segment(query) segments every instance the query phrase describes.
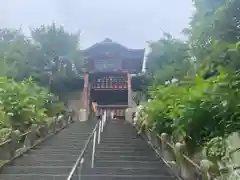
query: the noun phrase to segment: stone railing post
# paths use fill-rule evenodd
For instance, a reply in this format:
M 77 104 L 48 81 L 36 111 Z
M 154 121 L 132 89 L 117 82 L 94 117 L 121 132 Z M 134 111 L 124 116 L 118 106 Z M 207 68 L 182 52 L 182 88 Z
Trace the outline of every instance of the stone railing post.
M 26 136 L 24 142 L 24 147 L 28 147 L 26 148 L 33 146 L 37 137 L 37 124 L 33 124 L 30 129 L 30 131 Z
M 74 117 L 75 115 L 73 110 L 70 110 L 69 115 L 69 119 L 72 124 L 74 121 Z
M 175 158 L 174 157 L 173 153 L 168 144 L 169 140 L 170 139 L 168 134 L 164 133 L 162 133 L 160 137 L 161 141 L 161 152 L 163 157 L 166 162 L 169 162 L 174 161 Z
M 56 120 L 56 128 L 55 132 L 59 130 L 61 127 L 62 129 L 63 124 L 62 119 L 62 115 L 59 115 Z
M 40 137 L 41 138 L 45 137 L 48 133 L 48 126 L 49 125 L 45 124 L 39 128 L 39 131 L 40 135 L 39 133 Z
M 231 171 L 229 167 L 219 167 L 220 176 L 222 180 L 229 179 L 230 180 L 230 178 L 229 178 L 232 172 Z M 211 168 L 212 169 L 210 166 L 209 170 L 209 172 Z M 210 173 L 206 173 L 209 174 L 210 176 Z
M 45 140 L 45 137 L 48 136 L 52 135 L 64 128 L 70 123 L 72 122 L 74 113 L 70 112 L 66 114 L 65 115 L 65 116 L 61 115 L 50 118 L 47 119 L 46 123 L 42 124 L 39 128 L 37 124 L 33 124 L 28 132 L 21 134 L 19 130 L 11 131 L 5 141 L 0 143 L 0 159 L 2 162 L 6 161 L 7 162 L 15 157 L 19 156 L 27 151 L 36 144 L 42 142 L 40 141 Z M 0 167 L 4 166 L 5 163 L 2 163 Z
M 153 147 L 158 150 L 159 150 L 159 145 L 160 147 L 159 140 L 157 133 L 154 131 L 152 131 L 151 134 L 151 138 Z
M 53 133 L 56 133 L 57 127 L 57 123 L 58 117 L 54 117 L 52 123 L 51 122 L 52 128 Z
M 20 133 L 20 131 L 18 130 L 14 130 L 16 131 L 11 132 L 10 137 L 11 143 L 10 141 L 8 149 L 9 153 L 8 159 L 10 159 L 14 157 L 16 151 L 19 147 Z
M 180 142 L 176 143 L 175 148 L 175 153 L 177 165 L 179 166 L 179 172 L 181 177 L 185 180 L 193 180 L 195 178 L 194 175 L 194 171 L 192 166 L 187 161 L 184 157 L 184 156 L 186 153 L 186 148 L 185 144 L 179 143 Z
M 210 171 L 214 166 L 214 165 L 211 161 L 207 160 L 202 160 L 200 164 L 200 168 L 202 176 L 202 180 L 211 180 Z
M 64 117 L 64 124 L 65 122 L 64 126 L 67 127 L 69 123 L 69 121 L 68 114 L 65 114 Z
M 229 161 L 230 165 L 229 165 L 233 175 L 231 176 L 235 177 L 234 176 L 238 178 L 236 179 L 240 178 L 240 172 L 239 174 L 240 164 L 240 132 L 234 132 L 236 133 L 232 133 L 228 138 L 229 157 Z
M 150 132 L 147 128 L 145 132 L 148 140 L 149 141 L 151 142 L 152 141 L 151 136 L 151 130 Z

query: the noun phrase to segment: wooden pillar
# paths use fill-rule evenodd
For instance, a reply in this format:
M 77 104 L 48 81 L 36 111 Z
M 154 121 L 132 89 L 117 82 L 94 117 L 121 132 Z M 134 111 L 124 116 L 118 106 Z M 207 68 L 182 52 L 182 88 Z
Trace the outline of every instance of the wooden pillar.
M 131 107 L 132 105 L 132 93 L 131 80 L 131 74 L 129 73 L 127 74 L 128 80 L 128 106 Z
M 85 73 L 84 77 L 84 81 L 83 96 L 83 108 L 86 109 L 87 115 L 88 113 L 88 106 L 89 96 L 88 98 L 89 94 L 88 90 L 89 88 L 88 89 L 89 83 L 89 74 L 87 73 Z

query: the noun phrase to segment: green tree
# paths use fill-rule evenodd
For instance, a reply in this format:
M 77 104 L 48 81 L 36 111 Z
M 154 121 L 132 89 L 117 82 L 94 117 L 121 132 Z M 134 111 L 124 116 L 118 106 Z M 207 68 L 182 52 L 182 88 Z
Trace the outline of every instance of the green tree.
M 0 29 L 0 54 L 1 64 L 4 65 L 4 71 L 2 71 L 2 75 L 6 75 L 11 77 L 20 79 L 24 76 L 24 72 L 26 72 L 27 71 L 29 66 L 28 65 L 29 60 L 28 58 L 28 54 L 30 51 L 31 44 L 29 40 L 21 33 L 21 30 L 4 29 Z
M 172 78 L 176 78 L 180 79 L 187 75 L 190 71 L 192 64 L 189 54 L 189 47 L 187 42 L 184 42 L 178 39 L 173 38 L 172 36 L 166 33 L 165 33 L 163 37 L 159 40 L 150 44 L 150 46 L 152 50 L 148 57 L 147 66 L 147 72 L 151 74 L 153 79 L 155 83 L 161 83 L 161 84 L 168 80 L 171 80 Z
M 38 47 L 41 52 L 41 54 L 45 56 L 44 61 L 41 62 L 46 70 L 50 70 L 51 74 L 56 77 L 57 72 L 61 71 L 64 75 L 62 76 L 73 76 L 77 74 L 77 70 L 81 70 L 83 63 L 83 59 L 80 53 L 79 44 L 80 32 L 74 33 L 70 33 L 66 32 L 62 26 L 58 27 L 53 23 L 48 26 L 42 25 L 41 27 L 31 30 L 32 37 L 33 39 L 33 43 Z M 75 67 L 75 69 L 72 68 Z
M 194 0 L 196 11 L 190 23 L 190 28 L 184 31 L 189 33 L 189 41 L 192 48 L 192 53 L 197 59 L 200 64 L 211 64 L 217 62 L 224 63 L 225 59 L 220 57 L 225 56 L 225 52 L 229 49 L 229 44 L 234 44 L 239 41 L 240 33 L 239 29 L 240 21 L 240 13 L 239 9 L 240 5 L 240 1 L 236 0 Z M 208 54 L 214 54 L 214 57 L 209 57 Z
M 68 91 L 68 86 L 64 86 L 66 82 L 76 81 L 77 84 L 83 73 L 83 67 L 84 63 L 79 46 L 79 32 L 75 33 L 68 33 L 62 26 L 58 27 L 53 23 L 50 25 L 43 25 L 40 27 L 35 29 L 31 29 L 31 37 L 28 38 L 22 34 L 21 30 L 7 29 L 0 29 L 0 55 L 1 75 L 5 75 L 19 81 L 23 80 L 31 76 L 40 86 L 51 87 L 52 91 L 59 94 L 62 91 Z
M 152 84 L 149 93 L 151 96 L 152 101 L 148 103 L 144 109 L 147 115 L 143 124 L 160 132 L 166 132 L 173 135 L 175 139 L 184 140 L 190 149 L 195 150 L 196 147 L 207 147 L 207 156 L 215 162 L 221 160 L 225 156 L 226 148 L 223 142 L 228 135 L 237 131 L 240 127 L 239 119 L 240 115 L 239 105 L 239 93 L 240 45 L 239 41 L 240 33 L 239 29 L 240 25 L 240 0 L 193 0 L 196 10 L 188 27 L 182 31 L 189 37 L 187 43 L 173 38 L 167 33 L 160 40 L 151 44 L 152 50 L 148 58 L 148 71 L 152 76 L 156 84 Z M 169 80 L 173 77 L 180 78 L 180 82 L 174 84 L 162 85 L 165 80 Z

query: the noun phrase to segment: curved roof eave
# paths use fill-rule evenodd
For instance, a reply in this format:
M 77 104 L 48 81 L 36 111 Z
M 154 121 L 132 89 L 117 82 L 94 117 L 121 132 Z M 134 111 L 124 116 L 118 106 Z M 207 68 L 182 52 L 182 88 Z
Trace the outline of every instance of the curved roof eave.
M 98 47 L 105 46 L 110 46 L 121 49 L 126 51 L 135 52 L 141 51 L 145 49 L 135 49 L 129 48 L 123 45 L 121 45 L 121 44 L 111 40 L 112 39 L 107 38 L 106 39 L 91 46 L 87 48 L 82 50 L 84 52 L 88 52 L 98 48 Z

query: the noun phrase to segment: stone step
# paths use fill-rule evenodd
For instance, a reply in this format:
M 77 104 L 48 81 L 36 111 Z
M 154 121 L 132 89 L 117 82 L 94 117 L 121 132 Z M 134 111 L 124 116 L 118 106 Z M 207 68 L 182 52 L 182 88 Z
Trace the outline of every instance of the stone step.
M 60 132 L 56 135 L 51 137 L 46 141 L 40 145 L 37 146 L 33 149 L 19 158 L 15 160 L 10 164 L 8 166 L 4 167 L 0 175 L 0 180 L 48 180 L 66 180 L 69 173 L 76 160 L 80 154 L 85 143 L 88 138 L 94 127 L 94 124 L 83 123 L 81 122 L 76 122 L 75 125 L 71 125 L 67 128 Z
M 61 148 L 63 149 L 82 148 L 87 139 L 82 139 L 81 142 L 77 143 L 66 143 L 66 144 L 62 142 L 62 143 L 50 145 L 47 146 L 48 150 L 50 148 L 57 149 Z M 38 147 L 43 149 L 43 145 L 42 147 L 40 146 L 38 146 Z
M 107 146 L 101 146 L 97 147 L 97 150 L 95 151 L 105 151 L 103 150 L 110 151 L 148 151 L 149 149 L 149 148 L 145 146 L 139 147 L 133 147 L 135 146 L 128 147 L 130 146 L 125 147 L 113 146 L 109 146 L 105 145 Z
M 126 126 L 122 126 L 118 125 L 120 126 L 114 126 L 116 125 L 112 126 L 107 125 L 109 126 L 105 126 L 104 132 L 110 133 L 114 133 L 112 134 L 115 135 L 117 134 L 121 136 L 129 135 L 133 135 L 135 136 L 137 131 L 136 130 L 131 128 L 129 129 L 128 125 Z M 125 133 L 123 134 L 120 133 L 124 130 Z M 115 128 L 118 127 L 118 129 Z
M 160 167 L 156 167 L 148 168 L 150 167 L 145 168 L 137 167 L 95 167 L 94 169 L 90 168 L 83 168 L 82 173 L 84 175 L 133 175 L 131 176 L 138 175 L 149 175 L 149 176 L 153 175 L 157 175 L 170 176 L 168 170 L 165 168 Z
M 66 180 L 68 176 L 66 175 L 50 175 L 40 174 L 42 175 L 36 174 L 16 174 L 18 175 L 14 174 L 1 174 L 0 176 L 0 180 Z
M 124 129 L 125 133 L 132 134 L 136 132 L 136 129 L 135 129 L 131 127 L 127 124 L 123 125 L 119 124 L 107 124 L 107 127 L 106 125 L 104 131 L 107 132 L 112 132 L 116 133 L 117 132 L 121 132 L 122 129 L 123 131 Z M 118 127 L 118 129 L 113 129 L 116 127 Z
M 60 150 L 68 150 L 66 151 L 72 150 L 77 151 L 75 150 L 80 150 L 79 147 L 80 146 L 58 146 L 60 147 L 56 146 L 44 146 L 40 147 L 42 146 L 36 146 L 38 147 L 33 147 L 35 148 L 31 150 L 35 151 L 34 150 L 38 151 L 45 150 L 49 151 L 53 150 L 51 151 Z
M 76 159 L 72 160 L 60 160 L 62 159 L 56 160 L 50 160 L 34 159 L 24 159 L 20 158 L 16 160 L 11 164 L 14 166 L 34 166 L 32 165 L 45 166 L 43 165 L 48 166 L 64 166 L 68 165 L 69 166 L 73 165 L 76 161 Z M 1 174 L 0 176 L 1 178 Z
M 56 148 L 54 149 L 34 149 L 30 151 L 29 152 L 28 154 L 51 154 L 49 153 L 56 154 L 62 154 L 60 155 L 68 154 L 77 155 L 81 154 L 78 152 L 81 152 L 81 149 L 60 149 Z
M 72 138 L 68 140 L 66 139 L 62 139 L 50 142 L 43 143 L 42 145 L 53 146 L 55 146 L 59 144 L 67 144 L 65 145 L 74 144 L 78 144 L 83 142 L 80 141 L 79 143 L 79 140 L 75 139 L 77 140 L 73 140 L 74 138 L 73 136 Z M 83 137 L 79 136 L 78 137 L 82 139 L 80 140 L 84 139 L 87 139 L 88 137 L 89 136 Z M 89 133 L 88 135 L 90 135 Z
M 111 142 L 120 141 L 124 142 L 125 141 L 135 141 L 133 140 L 137 141 L 141 141 L 142 138 L 139 136 L 129 136 L 126 140 L 125 137 L 120 137 L 120 136 L 113 138 L 115 137 L 110 137 L 103 134 L 101 135 L 104 137 L 104 141 Z
M 82 175 L 81 178 L 81 180 L 175 180 L 177 179 L 172 177 L 159 175 L 157 176 L 152 175 L 150 176 L 146 176 L 140 175 L 142 176 L 123 175 Z M 68 176 L 64 175 L 47 175 L 29 174 L 21 174 L 17 175 L 3 174 L 0 176 L 0 180 L 66 180 Z M 74 176 L 72 180 L 76 180 L 80 178 L 78 176 Z
M 59 143 L 59 147 L 57 146 L 49 146 L 51 145 L 47 146 L 42 146 L 44 147 L 39 146 L 32 149 L 30 150 L 35 151 L 42 151 L 44 150 L 49 151 L 53 150 L 51 151 L 66 150 L 70 150 L 75 151 L 80 149 L 78 148 L 82 148 L 84 143 L 86 142 L 86 139 L 84 139 L 82 144 L 78 145 L 73 145 L 75 146 L 70 145 L 68 146 L 60 144 Z
M 123 130 L 127 133 L 131 134 L 136 132 L 138 131 L 134 128 L 129 126 L 129 124 L 123 124 L 123 125 L 119 123 L 120 124 L 107 124 L 107 127 L 106 125 L 104 131 L 109 132 L 113 132 L 117 133 L 115 132 L 121 132 L 119 131 Z M 116 127 L 118 127 L 118 129 L 113 129 Z
M 64 134 L 60 134 L 60 136 L 54 138 L 55 137 L 51 137 L 54 139 L 52 139 L 49 141 L 53 140 L 53 143 L 56 139 L 58 141 L 62 139 L 67 140 L 74 140 L 72 138 L 76 137 L 74 136 L 84 137 L 88 137 L 89 133 L 92 133 L 90 132 L 92 129 L 87 130 L 90 131 L 83 134 L 80 132 L 76 134 L 72 134 L 70 135 L 66 133 Z
M 87 131 L 88 132 L 82 133 L 84 132 L 73 133 L 75 134 L 69 133 L 59 133 L 59 136 L 54 138 L 53 136 L 49 141 L 51 140 L 55 141 L 56 140 L 66 139 L 67 140 L 72 140 L 72 138 L 76 136 L 77 134 L 77 136 L 88 137 L 88 136 L 90 132 L 89 131 L 93 130 L 89 128 Z
M 135 150 L 139 149 L 150 150 L 150 146 L 149 148 L 148 145 L 143 146 L 131 144 L 132 145 L 128 144 L 130 145 L 124 144 L 126 145 L 122 144 L 118 145 L 119 144 L 99 144 L 101 145 L 96 148 L 109 149 L 113 149 L 111 148 L 116 149 L 120 149 L 118 148 L 126 149 L 124 148 L 129 149 L 137 149 Z
M 125 136 L 119 135 L 112 135 L 111 138 L 114 139 L 115 138 L 120 140 L 123 139 L 129 140 L 128 139 L 130 140 L 133 139 L 137 139 L 138 138 L 136 135 L 136 137 L 133 135 L 123 135 Z M 108 132 L 103 132 L 105 133 L 103 134 L 101 134 L 101 139 L 104 139 L 108 137 L 105 135 L 103 135 Z
M 66 141 L 64 140 L 74 142 L 78 142 L 78 139 L 75 139 L 76 136 L 84 138 L 88 138 L 90 133 L 91 132 L 88 133 L 85 135 L 78 134 L 77 136 L 77 134 L 72 136 L 64 137 L 65 138 L 61 137 L 57 138 L 53 140 L 46 141 L 44 144 L 52 143 L 55 142 L 53 143 L 59 142 L 57 143 L 64 141 L 62 140 Z
M 108 122 L 103 133 L 101 135 L 101 144 L 96 146 L 95 163 L 95 169 L 90 168 L 91 162 L 92 144 L 88 147 L 85 157 L 85 161 L 82 173 L 81 180 L 161 180 L 172 180 L 176 179 L 169 171 L 167 167 L 149 146 L 141 137 L 136 135 L 136 130 L 128 124 L 118 121 L 120 122 Z M 43 144 L 43 146 L 39 146 L 32 150 L 26 155 L 14 161 L 11 166 L 5 167 L 0 175 L 0 180 L 66 180 L 69 173 L 77 158 L 80 154 L 82 148 L 95 124 L 89 125 L 78 123 L 74 126 L 71 126 L 58 134 L 58 135 Z M 79 179 L 76 175 L 73 180 Z M 81 132 L 86 132 L 86 133 L 81 134 Z
M 151 168 L 164 166 L 166 164 L 164 164 L 160 161 L 137 161 L 121 160 L 112 161 L 110 160 L 97 160 L 99 161 L 95 161 L 95 166 L 98 167 L 125 167 L 129 168 L 133 167 L 146 168 L 150 167 Z
M 104 139 L 107 137 L 105 134 L 106 133 L 112 134 L 111 137 L 111 138 L 122 139 L 131 139 L 129 138 L 133 139 L 137 138 L 136 134 L 134 137 L 134 134 L 127 135 L 123 135 L 113 134 L 111 132 L 104 132 L 104 134 L 101 135 L 101 138 Z
M 73 160 L 77 159 L 77 158 L 81 152 L 80 150 L 79 153 L 75 155 L 69 154 L 51 154 L 53 153 L 47 154 L 27 154 L 22 157 L 23 158 L 27 159 L 40 160 L 60 160 L 58 159 L 65 160 Z
M 132 150 L 122 151 L 120 150 L 116 151 L 118 150 L 110 151 L 107 150 L 103 151 L 99 151 L 97 148 L 96 155 L 97 156 L 109 156 L 107 155 L 112 156 L 112 155 L 121 156 L 129 156 L 135 154 L 133 155 L 140 156 L 146 156 L 146 152 L 144 151 L 134 151 L 134 149 Z M 149 151 L 148 155 L 151 156 L 155 156 L 157 155 L 153 152 Z
M 4 168 L 4 174 L 36 174 L 43 175 L 41 174 L 48 175 L 68 175 L 72 168 L 72 166 L 14 166 L 12 167 L 8 167 Z
M 155 152 L 142 137 L 137 135 L 137 131 L 130 125 L 119 121 L 120 122 L 108 122 L 103 133 L 101 137 L 101 142 L 99 146 L 97 146 L 95 158 L 95 168 L 91 169 L 89 163 L 86 163 L 83 169 L 83 174 L 82 179 L 95 180 L 110 180 L 114 179 L 119 180 L 132 180 L 136 179 L 149 180 L 153 179 L 166 180 L 172 180 L 176 179 L 163 162 L 156 154 Z M 88 162 L 92 158 L 86 157 Z
M 101 145 L 102 146 L 106 146 L 104 145 L 113 146 L 122 146 L 120 147 L 129 146 L 140 146 L 141 147 L 143 142 L 142 141 L 136 142 L 132 141 L 132 142 L 125 141 L 127 142 L 116 142 L 118 141 L 114 142 L 107 142 L 103 139 L 102 138 Z
M 122 136 L 126 136 L 131 135 L 135 136 L 137 135 L 136 132 L 138 132 L 132 129 L 128 129 L 128 128 L 127 126 L 123 126 L 125 127 L 118 126 L 118 129 L 116 129 L 116 126 L 111 126 L 113 127 L 109 126 L 106 126 L 104 130 L 104 132 L 108 133 L 106 134 L 111 133 L 113 133 L 110 135 L 117 135 L 121 137 Z M 124 134 L 121 134 L 122 131 L 124 131 Z
M 101 138 L 102 142 L 101 140 L 101 143 L 106 143 L 115 144 L 113 143 L 120 144 L 126 144 L 124 143 L 130 144 L 137 143 L 135 144 L 142 143 L 142 139 L 136 139 L 138 138 L 132 139 L 127 139 L 125 138 L 126 139 L 124 142 L 124 138 L 117 140 L 119 139 L 116 138 L 116 140 L 112 139 Z
M 104 160 L 108 161 L 109 160 L 114 161 L 121 160 L 126 161 L 124 160 L 129 161 L 159 161 L 159 157 L 153 156 L 136 156 L 132 155 L 128 156 L 113 155 L 111 156 L 95 156 L 96 161 L 100 160 Z
M 50 145 L 46 146 L 48 150 L 49 148 L 56 149 L 71 149 L 82 148 L 84 143 L 86 142 L 86 139 L 82 139 L 82 141 L 76 144 L 77 143 L 71 143 L 73 144 L 69 143 L 65 144 L 62 142 L 62 143 Z M 39 147 L 33 148 L 36 149 L 42 149 L 46 147 L 37 146 Z
M 81 178 L 81 180 L 177 180 L 176 178 L 168 176 L 158 175 L 133 175 L 135 176 L 131 175 L 82 175 Z

